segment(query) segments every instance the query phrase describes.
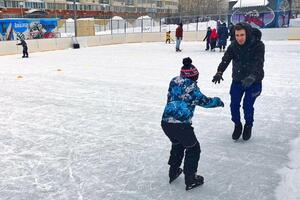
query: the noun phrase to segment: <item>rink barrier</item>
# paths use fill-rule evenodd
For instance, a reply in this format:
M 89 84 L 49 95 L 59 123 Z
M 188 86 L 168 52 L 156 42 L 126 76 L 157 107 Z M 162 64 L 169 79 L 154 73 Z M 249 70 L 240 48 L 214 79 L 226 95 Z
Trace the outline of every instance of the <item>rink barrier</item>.
M 120 34 L 106 35 L 92 36 L 78 37 L 78 41 L 81 47 L 88 47 L 108 45 L 117 44 L 134 43 L 151 42 L 165 42 L 165 33 L 155 32 L 151 33 L 140 33 Z M 28 47 L 29 49 L 29 53 L 46 51 L 61 50 L 65 49 L 72 48 L 72 38 L 52 38 L 50 39 L 43 39 L 27 40 Z M 266 41 L 269 40 L 300 40 L 300 28 L 296 28 L 291 28 L 266 29 L 262 29 L 263 34 L 262 39 Z M 17 41 L 0 41 L 0 55 L 22 54 L 22 46 L 17 46 Z M 196 32 L 184 32 L 183 41 L 198 41 L 202 42 L 203 38 L 205 37 L 206 31 L 200 31 Z M 171 37 L 175 40 L 174 32 Z
M 288 28 L 288 40 L 300 40 L 300 28 L 299 28 L 291 27 L 293 28 Z

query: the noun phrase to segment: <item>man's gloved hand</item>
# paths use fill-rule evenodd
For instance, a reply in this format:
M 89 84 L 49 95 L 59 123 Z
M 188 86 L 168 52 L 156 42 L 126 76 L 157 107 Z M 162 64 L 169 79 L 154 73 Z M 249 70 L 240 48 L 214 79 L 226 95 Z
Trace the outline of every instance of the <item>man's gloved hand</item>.
M 216 83 L 220 83 L 222 79 L 223 80 L 224 80 L 222 76 L 222 72 L 217 72 L 214 76 L 212 80 L 212 83 L 213 81 L 216 85 Z
M 242 82 L 242 86 L 245 88 L 247 88 L 251 86 L 255 81 L 255 78 L 254 77 L 250 75 L 250 76 L 247 77 L 240 82 Z
M 214 96 L 213 101 L 215 101 L 217 107 L 224 107 L 224 103 L 222 101 L 219 97 L 215 97 Z

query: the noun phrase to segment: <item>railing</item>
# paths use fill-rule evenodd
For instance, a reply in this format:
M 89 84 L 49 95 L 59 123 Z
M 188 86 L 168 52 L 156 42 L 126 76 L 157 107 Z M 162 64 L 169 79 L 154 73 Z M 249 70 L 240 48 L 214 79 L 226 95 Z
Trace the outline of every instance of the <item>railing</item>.
M 77 34 L 79 36 L 87 36 L 115 34 L 145 33 L 156 32 L 160 32 L 164 33 L 171 30 L 171 35 L 173 36 L 179 22 L 183 22 L 183 29 L 185 32 L 200 31 L 206 30 L 208 27 L 215 28 L 217 27 L 218 23 L 225 23 L 228 25 L 230 21 L 234 21 L 236 23 L 241 21 L 245 21 L 245 15 L 239 15 L 225 14 L 223 15 L 188 16 L 183 16 L 159 18 L 152 18 L 148 16 L 143 16 L 136 19 L 124 19 L 120 17 L 115 17 L 111 19 L 77 19 L 77 25 L 78 29 Z M 75 35 L 74 20 L 72 19 L 60 19 L 58 23 L 57 27 L 51 30 L 52 33 L 46 34 L 49 28 L 37 25 L 32 27 L 38 27 L 29 30 L 30 34 L 24 38 L 27 39 L 46 38 L 53 37 L 71 37 Z M 279 16 L 274 27 L 282 27 L 284 28 L 290 26 L 300 27 L 300 18 L 292 19 L 291 11 L 286 11 L 287 15 Z M 5 31 L 2 27 L 0 40 L 6 40 L 6 34 L 11 34 L 19 31 L 8 31 L 7 28 L 12 26 L 7 25 Z M 262 11 L 259 18 L 263 24 L 267 24 L 268 20 L 267 15 Z M 256 25 L 255 17 L 249 15 L 250 23 L 255 26 Z M 9 37 L 15 39 L 18 37 Z M 33 37 L 37 35 L 40 37 Z M 47 35 L 44 38 L 43 35 Z

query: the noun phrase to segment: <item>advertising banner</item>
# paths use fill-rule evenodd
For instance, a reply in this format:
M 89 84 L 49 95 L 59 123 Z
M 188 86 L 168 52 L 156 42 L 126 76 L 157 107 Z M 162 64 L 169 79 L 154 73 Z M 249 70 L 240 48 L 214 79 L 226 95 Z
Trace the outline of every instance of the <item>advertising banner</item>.
M 26 39 L 30 39 L 51 38 L 56 37 L 56 33 L 55 33 L 58 23 L 58 19 L 54 18 L 44 18 L 46 19 L 40 18 L 34 18 L 30 19 L 24 18 L 17 19 L 17 18 L 12 19 L 6 18 L 8 19 L 0 19 L 0 40 L 9 40 Z

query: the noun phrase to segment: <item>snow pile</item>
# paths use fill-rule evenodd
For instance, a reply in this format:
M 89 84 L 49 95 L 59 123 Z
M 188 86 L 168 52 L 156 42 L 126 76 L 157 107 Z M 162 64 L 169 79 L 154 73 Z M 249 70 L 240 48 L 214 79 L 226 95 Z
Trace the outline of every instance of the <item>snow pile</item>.
M 79 18 L 76 20 L 81 21 L 94 21 L 96 19 L 92 18 Z
M 74 19 L 70 18 L 69 18 L 65 21 L 68 23 L 74 23 Z
M 141 16 L 137 18 L 138 20 L 145 19 L 151 19 L 151 17 L 147 15 L 143 16 Z
M 121 17 L 119 16 L 116 16 L 112 17 L 112 20 L 125 20 Z
M 290 27 L 300 27 L 300 18 L 296 18 L 294 19 L 290 19 Z
M 286 167 L 278 171 L 282 175 L 282 180 L 279 186 L 276 191 L 276 196 L 278 200 L 299 200 L 300 198 L 300 190 L 299 192 L 300 184 L 300 161 L 299 157 L 300 153 L 300 135 L 299 137 L 291 142 L 291 147 L 292 149 L 288 156 L 289 156 L 290 160 L 290 161 Z

